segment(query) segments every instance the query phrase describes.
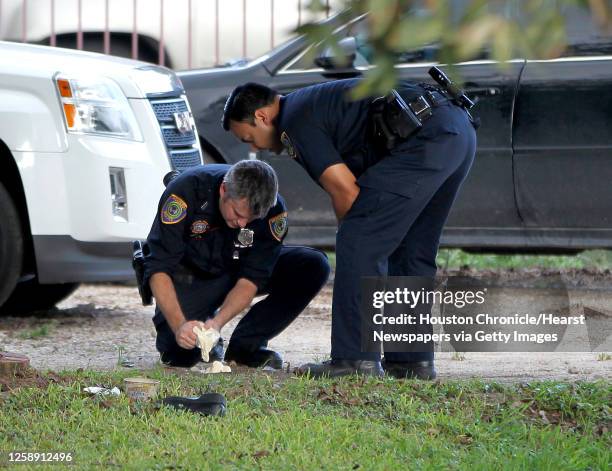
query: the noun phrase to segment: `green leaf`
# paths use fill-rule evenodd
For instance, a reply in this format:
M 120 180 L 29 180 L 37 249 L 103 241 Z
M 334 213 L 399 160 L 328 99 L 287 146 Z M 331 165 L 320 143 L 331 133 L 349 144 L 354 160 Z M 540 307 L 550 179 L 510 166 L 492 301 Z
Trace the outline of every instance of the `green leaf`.
M 401 22 L 399 26 L 399 32 L 396 43 L 392 45 L 392 49 L 397 52 L 403 52 L 436 42 L 440 41 L 445 27 L 444 23 L 438 18 L 433 17 L 424 19 L 414 18 L 409 18 Z
M 504 20 L 496 15 L 487 15 L 469 23 L 462 27 L 457 33 L 457 55 L 459 60 L 467 60 L 479 54 L 487 42 L 504 23 Z
M 495 60 L 500 62 L 503 67 L 507 67 L 507 61 L 511 59 L 514 51 L 513 42 L 513 34 L 515 31 L 508 22 L 500 22 L 499 26 L 493 34 L 492 55 Z
M 489 2 L 486 0 L 474 0 L 469 3 L 463 16 L 460 22 L 462 24 L 466 24 L 476 20 L 480 17 L 486 14 L 488 10 L 488 6 Z
M 343 11 L 340 24 L 365 12 L 369 12 L 365 25 L 368 31 L 368 47 L 372 52 L 372 61 L 377 66 L 369 71 L 356 94 L 366 94 L 370 91 L 378 93 L 385 92 L 395 84 L 396 75 L 392 60 L 397 54 L 413 51 L 426 46 L 437 46 L 438 62 L 448 64 L 448 70 L 455 70 L 454 63 L 479 57 L 484 48 L 490 49 L 492 57 L 498 61 L 500 69 L 507 66 L 506 62 L 514 57 L 529 58 L 549 58 L 561 55 L 566 39 L 564 20 L 560 12 L 567 6 L 590 8 L 594 16 L 604 25 L 612 26 L 611 4 L 609 0 L 515 0 L 511 2 L 492 2 L 484 0 L 470 0 L 466 2 L 464 12 L 458 20 L 452 13 L 457 10 L 457 4 L 448 0 L 426 0 L 418 2 L 411 0 L 338 0 L 337 9 L 350 8 Z M 336 48 L 336 40 L 331 38 L 331 28 L 311 24 L 302 26 L 298 31 L 307 35 L 311 43 L 317 45 L 308 52 L 313 56 L 324 47 Z M 317 0 L 311 4 L 320 11 L 323 1 Z
M 397 72 L 395 68 L 394 56 L 390 55 L 385 55 L 380 57 L 375 67 L 369 70 L 366 74 L 364 79 L 353 91 L 351 96 L 355 99 L 359 99 L 368 96 L 379 96 L 387 94 L 397 84 Z
M 368 0 L 368 6 L 367 11 L 369 11 L 368 21 L 370 26 L 370 36 L 372 39 L 379 38 L 383 36 L 392 29 L 391 26 L 397 20 L 399 12 L 400 12 L 398 0 Z

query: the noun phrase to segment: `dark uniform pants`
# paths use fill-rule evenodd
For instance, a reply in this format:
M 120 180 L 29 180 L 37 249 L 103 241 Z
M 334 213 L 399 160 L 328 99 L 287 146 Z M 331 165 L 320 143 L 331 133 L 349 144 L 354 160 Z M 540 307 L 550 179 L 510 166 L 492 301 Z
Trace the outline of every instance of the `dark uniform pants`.
M 254 351 L 260 347 L 266 347 L 268 341 L 283 331 L 299 314 L 319 291 L 328 279 L 329 273 L 329 264 L 324 253 L 311 248 L 283 246 L 272 275 L 264 291 L 268 296 L 254 305 L 241 320 L 236 327 L 231 337 L 228 349 L 243 351 Z M 173 282 L 180 305 L 187 320 L 198 320 L 205 321 L 213 316 L 215 311 L 222 303 L 229 291 L 234 287 L 237 280 L 235 276 L 230 274 L 210 279 L 194 278 L 191 283 Z M 155 315 L 153 321 L 157 331 L 156 348 L 163 355 L 163 360 L 177 366 L 192 366 L 201 359 L 201 353 L 199 348 L 187 350 L 180 347 L 160 310 L 156 307 Z
M 345 359 L 379 360 L 380 353 L 366 353 L 361 351 L 360 282 L 362 276 L 411 276 L 434 277 L 436 273 L 436 258 L 441 232 L 456 196 L 473 162 L 476 145 L 475 132 L 462 109 L 449 103 L 435 108 L 434 114 L 419 133 L 398 146 L 368 171 L 364 178 L 359 178 L 360 194 L 342 222 L 337 233 L 336 260 L 332 313 L 332 358 Z M 405 353 L 385 353 L 385 360 L 393 362 L 406 362 L 433 359 L 433 351 Z M 417 331 L 424 332 L 432 326 L 426 326 Z

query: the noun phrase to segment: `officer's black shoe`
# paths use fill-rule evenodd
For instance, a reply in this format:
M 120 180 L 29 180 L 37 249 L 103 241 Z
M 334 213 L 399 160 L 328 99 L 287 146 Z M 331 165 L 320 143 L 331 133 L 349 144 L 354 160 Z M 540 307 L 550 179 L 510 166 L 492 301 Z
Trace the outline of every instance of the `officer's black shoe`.
M 200 353 L 190 350 L 182 350 L 177 350 L 164 352 L 160 352 L 160 360 L 164 365 L 172 367 L 191 368 L 199 362 L 202 361 Z
M 269 367 L 275 369 L 282 369 L 283 363 L 281 356 L 277 352 L 261 347 L 254 351 L 243 350 L 232 348 L 232 345 L 230 344 L 225 354 L 225 362 L 228 363 L 233 361 L 239 364 L 254 368 L 263 367 Z
M 320 363 L 309 363 L 301 366 L 294 371 L 299 375 L 308 375 L 314 378 L 325 377 L 337 377 L 355 374 L 367 376 L 383 376 L 384 374 L 380 361 L 356 360 L 334 359 Z
M 187 410 L 209 416 L 221 416 L 225 415 L 226 409 L 226 400 L 223 395 L 216 393 L 206 393 L 198 397 L 179 397 L 175 396 L 167 397 L 162 400 L 162 404 L 181 410 Z
M 437 374 L 434 365 L 434 361 L 432 360 L 413 362 L 389 362 L 384 360 L 382 365 L 386 373 L 398 379 L 407 379 L 414 378 L 424 380 L 431 380 L 435 379 Z
M 223 338 L 220 338 L 213 348 L 211 350 L 209 353 L 209 362 L 218 361 L 222 361 L 224 358 L 223 350 L 224 346 Z

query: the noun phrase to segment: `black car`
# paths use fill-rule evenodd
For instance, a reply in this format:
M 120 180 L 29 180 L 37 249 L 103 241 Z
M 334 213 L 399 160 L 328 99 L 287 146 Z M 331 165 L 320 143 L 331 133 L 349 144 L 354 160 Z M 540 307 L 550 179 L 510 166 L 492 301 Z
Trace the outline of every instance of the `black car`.
M 599 35 L 586 12 L 575 11 L 568 19 L 569 46 L 563 58 L 551 60 L 512 59 L 503 70 L 493 61 L 485 59 L 457 64 L 468 94 L 479 101 L 475 111 L 482 121 L 478 134 L 478 147 L 474 166 L 454 206 L 442 237 L 442 245 L 469 249 L 568 250 L 612 246 L 612 38 Z M 327 57 L 319 57 L 315 64 L 308 54 L 306 38 L 298 37 L 278 47 L 259 59 L 231 67 L 183 72 L 180 76 L 192 106 L 203 146 L 211 161 L 232 162 L 254 156 L 247 146 L 222 129 L 220 121 L 225 100 L 235 86 L 250 81 L 262 83 L 284 93 L 309 85 L 340 78 L 359 76 L 370 67 L 364 19 L 359 18 L 340 26 L 336 34 L 349 54 L 355 52 L 352 67 L 337 69 Z M 328 197 L 293 159 L 261 151 L 257 157 L 270 162 L 278 172 L 282 191 L 289 205 L 291 222 L 290 242 L 322 246 L 334 246 L 336 223 Z M 399 54 L 396 67 L 401 78 L 419 82 L 430 81 L 427 71 L 435 63 L 436 47 Z

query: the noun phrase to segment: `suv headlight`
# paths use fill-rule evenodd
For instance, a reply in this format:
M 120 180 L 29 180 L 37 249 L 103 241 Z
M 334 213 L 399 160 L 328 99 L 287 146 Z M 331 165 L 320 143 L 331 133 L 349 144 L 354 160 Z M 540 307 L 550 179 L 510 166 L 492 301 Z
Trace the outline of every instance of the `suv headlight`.
M 57 73 L 55 80 L 63 111 L 65 122 L 68 132 L 101 135 L 133 140 L 142 141 L 142 137 L 135 117 L 127 99 L 117 83 L 106 77 L 67 77 Z

